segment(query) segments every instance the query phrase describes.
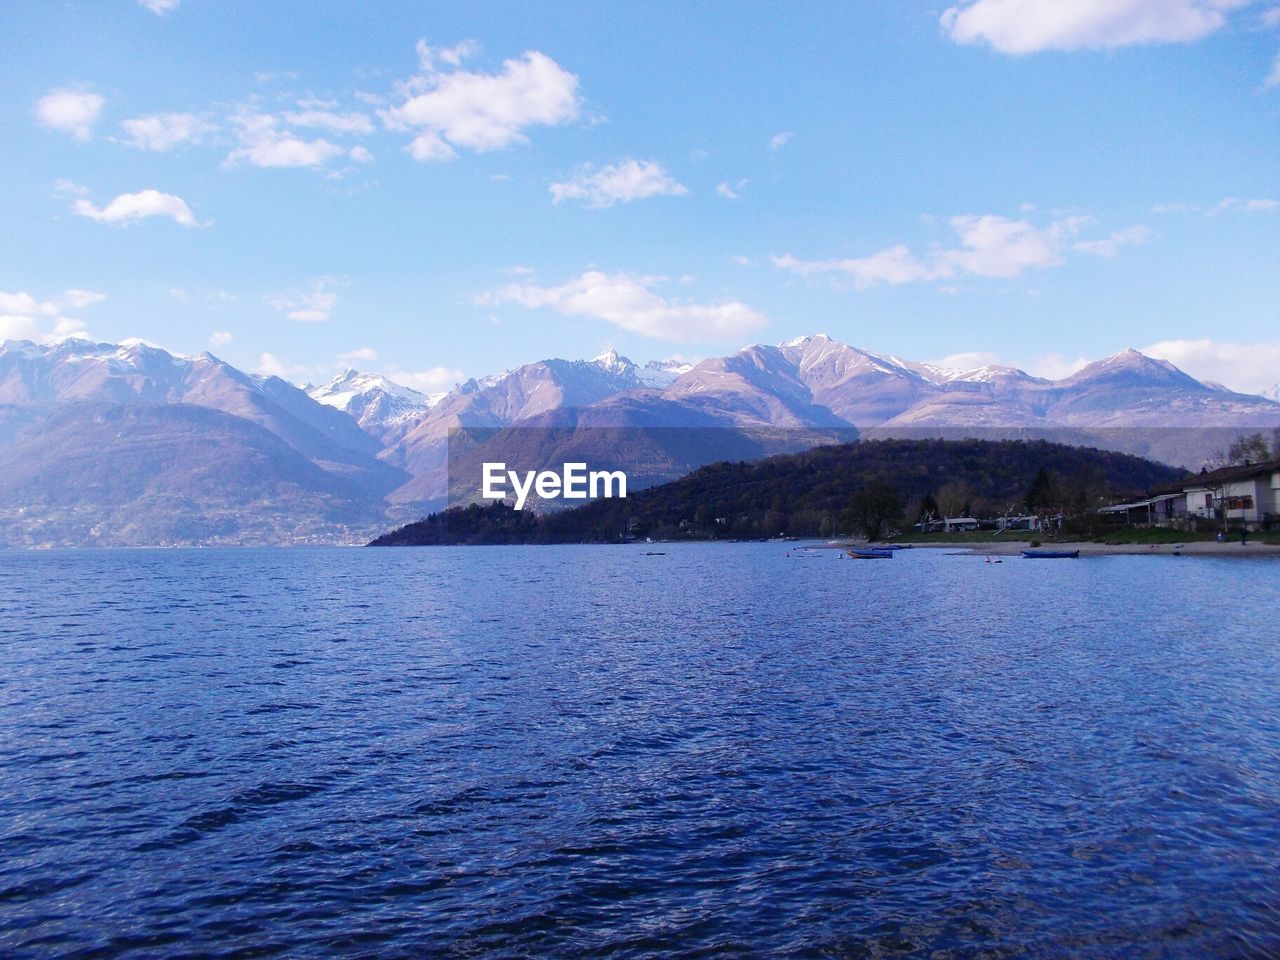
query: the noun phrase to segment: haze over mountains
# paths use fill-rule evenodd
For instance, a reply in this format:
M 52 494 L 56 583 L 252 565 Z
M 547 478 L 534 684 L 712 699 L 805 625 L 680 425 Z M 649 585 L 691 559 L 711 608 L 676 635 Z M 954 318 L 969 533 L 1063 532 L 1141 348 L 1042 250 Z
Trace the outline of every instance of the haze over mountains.
M 694 365 L 656 362 L 641 367 L 611 351 L 591 361 L 548 359 L 458 386 L 445 395 L 427 396 L 378 375 L 347 371 L 328 384 L 301 389 L 278 378 L 247 374 L 210 355 L 178 356 L 139 341 L 102 345 L 72 338 L 49 346 L 11 340 L 0 346 L 0 543 L 44 545 L 109 544 L 358 542 L 441 503 L 447 489 L 446 457 L 450 429 L 555 427 L 572 432 L 606 428 L 714 428 L 743 442 L 707 453 L 746 457 L 760 448 L 760 432 L 785 430 L 797 446 L 820 442 L 825 433 L 847 439 L 851 427 L 870 435 L 1039 436 L 1137 453 L 1194 467 L 1237 431 L 1280 426 L 1280 402 L 1197 381 L 1170 364 L 1129 350 L 1091 364 L 1064 380 L 1049 381 L 1006 366 L 956 370 L 868 353 L 819 335 L 776 345 L 757 345 Z M 693 454 L 671 467 L 674 475 L 697 464 Z

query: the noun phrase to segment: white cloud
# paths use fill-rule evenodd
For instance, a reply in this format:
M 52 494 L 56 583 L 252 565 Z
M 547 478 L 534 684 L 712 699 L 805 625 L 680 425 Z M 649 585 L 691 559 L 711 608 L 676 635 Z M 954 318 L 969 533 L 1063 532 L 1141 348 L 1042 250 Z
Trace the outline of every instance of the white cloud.
M 954 278 L 965 275 L 1011 279 L 1029 270 L 1060 266 L 1063 262 L 1063 245 L 1090 221 L 1088 217 L 1070 216 L 1055 220 L 1045 227 L 1038 227 L 1026 220 L 1013 220 L 995 215 L 950 217 L 949 223 L 958 238 L 958 246 L 932 251 L 928 256 L 918 257 L 907 245 L 899 244 L 864 257 L 807 261 L 801 260 L 789 254 L 771 258 L 775 266 L 799 275 L 842 274 L 851 277 L 854 288 L 865 289 L 883 284 L 893 285 Z M 1123 242 L 1138 242 L 1127 234 Z M 1097 242 L 1123 244 L 1113 239 Z
M 1280 210 L 1280 200 L 1264 198 L 1246 199 L 1227 197 L 1208 210 L 1209 215 L 1215 215 L 1229 211 L 1244 212 L 1261 212 L 1268 213 Z
M 940 22 L 945 33 L 961 44 L 986 43 L 999 52 L 1016 55 L 1042 51 L 1111 48 L 1140 44 L 1182 43 L 1197 40 L 1222 28 L 1228 11 L 1244 6 L 1252 0 L 973 0 L 944 10 Z
M 481 153 L 528 141 L 526 129 L 536 126 L 559 126 L 577 119 L 581 111 L 577 77 L 540 52 L 531 51 L 516 59 L 505 60 L 500 73 L 486 74 L 460 69 L 461 60 L 474 51 L 474 45 L 465 44 L 446 50 L 430 48 L 421 41 L 417 44 L 422 71 L 401 85 L 406 101 L 378 113 L 389 128 L 417 132 L 408 148 L 415 159 L 425 161 L 453 159 L 459 147 Z M 440 70 L 438 61 L 453 69 Z
M 1142 225 L 1136 225 L 1113 232 L 1109 237 L 1100 240 L 1080 241 L 1073 244 L 1073 249 L 1109 258 L 1116 257 L 1122 247 L 1130 245 L 1139 245 L 1148 241 L 1152 235 L 1150 228 Z
M 1280 376 L 1280 342 L 1267 342 L 1244 344 L 1203 338 L 1195 340 L 1184 339 L 1164 340 L 1142 348 L 1144 354 L 1169 361 L 1198 379 L 1221 383 L 1237 391 L 1248 393 L 1261 393 L 1275 387 Z
M 618 202 L 626 203 L 654 196 L 675 196 L 688 194 L 688 189 L 666 173 L 657 162 L 628 159 L 616 164 L 608 165 L 594 172 L 584 167 L 572 181 L 551 184 L 550 190 L 557 205 L 567 199 L 583 200 L 588 207 L 600 209 L 609 207 Z
M 138 0 L 139 5 L 152 12 L 158 15 L 164 15 L 178 8 L 181 0 Z
M 1277 54 L 1272 64 L 1267 76 L 1264 80 L 1264 89 L 1271 89 L 1280 86 L 1280 54 Z
M 441 366 L 437 366 L 420 371 L 409 371 L 394 367 L 388 369 L 385 375 L 394 382 L 428 394 L 446 392 L 458 383 L 467 379 L 462 371 Z
M 49 342 L 84 332 L 85 326 L 82 320 L 63 314 L 65 308 L 79 309 L 107 299 L 105 294 L 78 288 L 72 288 L 49 300 L 41 300 L 27 292 L 9 293 L 0 291 L 0 339 L 29 339 Z
M 1070 217 L 1053 223 L 1047 228 L 1038 228 L 1024 220 L 1015 221 L 995 215 L 953 217 L 950 222 L 960 238 L 961 248 L 944 253 L 942 258 L 949 276 L 955 271 L 987 277 L 1012 278 L 1031 268 L 1044 268 L 1061 264 L 1060 242 L 1063 237 L 1075 233 L 1086 218 Z
M 230 344 L 234 339 L 233 334 L 227 331 L 214 331 L 209 338 L 209 346 L 213 349 L 219 349 Z
M 1083 357 L 1078 357 L 1074 360 L 1057 353 L 1050 353 L 1034 359 L 1025 366 L 1025 371 L 1035 376 L 1053 380 L 1065 379 L 1087 366 L 1092 361 Z
M 793 139 L 794 135 L 793 131 L 783 131 L 772 136 L 769 142 L 769 151 L 775 152 L 785 146 Z
M 361 347 L 342 354 L 338 354 L 337 360 L 344 365 L 353 366 L 359 364 L 376 362 L 378 356 L 375 349 L 368 347 Z
M 199 144 L 205 136 L 216 131 L 216 126 L 191 113 L 162 113 L 125 120 L 121 125 L 128 136 L 124 142 L 136 148 L 158 152 L 166 152 L 183 143 Z
M 346 149 L 323 139 L 307 140 L 279 127 L 279 119 L 272 115 L 242 110 L 230 119 L 237 128 L 237 139 L 240 145 L 228 154 L 224 165 L 233 166 L 241 162 L 264 168 L 299 168 L 324 166 L 330 159 L 347 154 Z
M 961 352 L 963 353 L 952 354 L 931 362 L 936 365 L 952 370 L 965 371 L 987 366 L 1003 365 L 1001 359 L 997 354 L 982 352 Z
M 748 183 L 747 179 L 743 178 L 732 184 L 726 181 L 717 185 L 717 194 L 726 199 L 735 200 L 740 199 L 741 195 Z
M 91 139 L 94 127 L 100 115 L 105 102 L 101 95 L 69 89 L 53 90 L 39 99 L 35 107 L 36 116 L 44 126 L 70 134 L 78 141 L 85 142 Z
M 854 279 L 854 285 L 859 289 L 864 289 L 884 283 L 899 284 L 926 280 L 938 275 L 930 267 L 916 258 L 905 245 L 898 245 L 865 257 L 809 261 L 802 261 L 789 254 L 771 258 L 775 266 L 803 276 L 835 272 L 850 274 Z
M 182 226 L 191 227 L 199 225 L 187 203 L 179 197 L 152 189 L 146 189 L 139 192 L 118 195 L 104 207 L 100 208 L 87 199 L 77 199 L 72 208 L 75 213 L 103 223 L 129 223 L 156 216 L 169 217 Z
M 11 315 L 34 316 L 42 314 L 49 315 L 56 314 L 58 308 L 51 302 L 41 302 L 27 292 L 11 293 L 0 292 L 0 313 Z
M 272 376 L 287 379 L 292 376 L 306 373 L 304 368 L 289 364 L 284 360 L 269 352 L 264 352 L 260 356 L 256 372 L 265 376 Z
M 358 163 L 369 163 L 374 162 L 375 158 L 371 151 L 364 147 L 359 145 L 354 147 L 348 152 L 348 156 L 354 161 Z
M 669 300 L 653 290 L 664 278 L 590 271 L 558 287 L 545 287 L 531 284 L 506 286 L 481 298 L 482 303 L 513 302 L 528 308 L 548 307 L 566 316 L 603 320 L 625 330 L 645 336 L 663 340 L 693 342 L 728 340 L 765 325 L 766 318 L 745 304 L 735 301 L 706 305 Z
M 75 309 L 80 309 L 107 299 L 107 294 L 76 288 L 65 290 L 59 301 Z
M 357 112 L 341 114 L 332 111 L 311 109 L 295 112 L 284 112 L 283 119 L 289 124 L 300 127 L 323 128 L 337 135 L 350 134 L 359 134 L 366 135 L 372 133 L 374 128 L 373 123 L 368 115 Z
M 302 322 L 315 323 L 328 321 L 339 299 L 335 288 L 337 281 L 330 277 L 319 277 L 311 280 L 309 290 L 272 294 L 266 297 L 268 304 L 277 310 L 284 313 L 287 319 Z

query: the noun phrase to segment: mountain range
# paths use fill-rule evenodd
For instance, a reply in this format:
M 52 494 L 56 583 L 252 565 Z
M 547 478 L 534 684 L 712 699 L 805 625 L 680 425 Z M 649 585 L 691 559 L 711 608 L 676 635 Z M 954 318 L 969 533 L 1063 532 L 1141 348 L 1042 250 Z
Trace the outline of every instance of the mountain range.
M 1044 438 L 1117 450 L 1194 468 L 1241 431 L 1280 426 L 1280 402 L 1198 381 L 1167 362 L 1128 350 L 1090 364 L 1066 379 L 1046 380 L 1003 365 L 961 370 L 877 355 L 817 334 L 776 345 L 756 345 L 699 363 L 653 362 L 640 366 L 612 351 L 588 361 L 547 359 L 459 385 L 444 395 L 425 395 L 379 375 L 348 370 L 325 385 L 300 388 L 277 377 L 248 374 L 209 354 L 182 357 L 136 339 L 108 345 L 75 338 L 49 344 L 7 340 L 0 348 L 0 543 L 15 545 L 356 542 L 441 505 L 448 493 L 449 433 L 484 431 L 486 443 L 511 444 L 528 428 L 550 428 L 580 451 L 585 434 L 608 439 L 626 428 L 673 438 L 702 427 L 719 438 L 703 451 L 666 439 L 645 454 L 657 466 L 646 482 L 670 479 L 714 459 L 748 459 L 850 437 L 928 435 Z M 540 452 L 554 459 L 560 440 Z

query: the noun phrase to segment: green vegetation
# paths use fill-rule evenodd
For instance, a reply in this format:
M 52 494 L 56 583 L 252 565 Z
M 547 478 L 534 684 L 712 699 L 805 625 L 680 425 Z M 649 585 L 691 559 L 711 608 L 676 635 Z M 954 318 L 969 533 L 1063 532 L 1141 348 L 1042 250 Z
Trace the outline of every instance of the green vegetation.
M 1114 496 L 1133 495 L 1180 478 L 1179 470 L 1125 454 L 1036 441 L 882 440 L 832 446 L 750 463 L 723 463 L 707 466 L 673 482 L 633 493 L 626 500 L 599 500 L 579 508 L 540 515 L 515 511 L 501 503 L 448 510 L 380 537 L 374 545 L 618 542 L 628 539 L 756 539 L 780 536 L 829 538 L 860 534 L 875 538 L 903 530 L 917 536 L 911 525 L 928 514 L 996 516 L 1021 513 L 1032 499 L 1044 513 L 1063 514 L 1070 524 L 1063 534 L 1094 535 L 1095 508 Z M 983 531 L 975 539 L 991 539 L 991 531 Z M 1024 539 L 1022 534 L 1006 533 L 1008 539 Z

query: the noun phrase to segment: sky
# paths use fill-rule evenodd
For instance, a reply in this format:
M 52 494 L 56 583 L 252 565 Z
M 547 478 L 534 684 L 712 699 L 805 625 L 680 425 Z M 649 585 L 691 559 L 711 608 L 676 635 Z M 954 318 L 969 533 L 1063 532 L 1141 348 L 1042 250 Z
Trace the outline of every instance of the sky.
M 1231 388 L 1261 393 L 1280 378 L 1280 5 L 1263 0 L 967 0 L 937 3 L 470 3 L 199 0 L 31 0 L 0 6 L 0 197 L 0 338 L 141 338 L 185 354 L 207 350 L 245 369 L 319 383 L 348 365 L 430 391 L 546 357 L 589 358 L 611 347 L 635 360 L 719 356 L 746 345 L 820 333 L 878 353 L 966 366 L 1002 361 L 1053 378 L 1131 345 Z

